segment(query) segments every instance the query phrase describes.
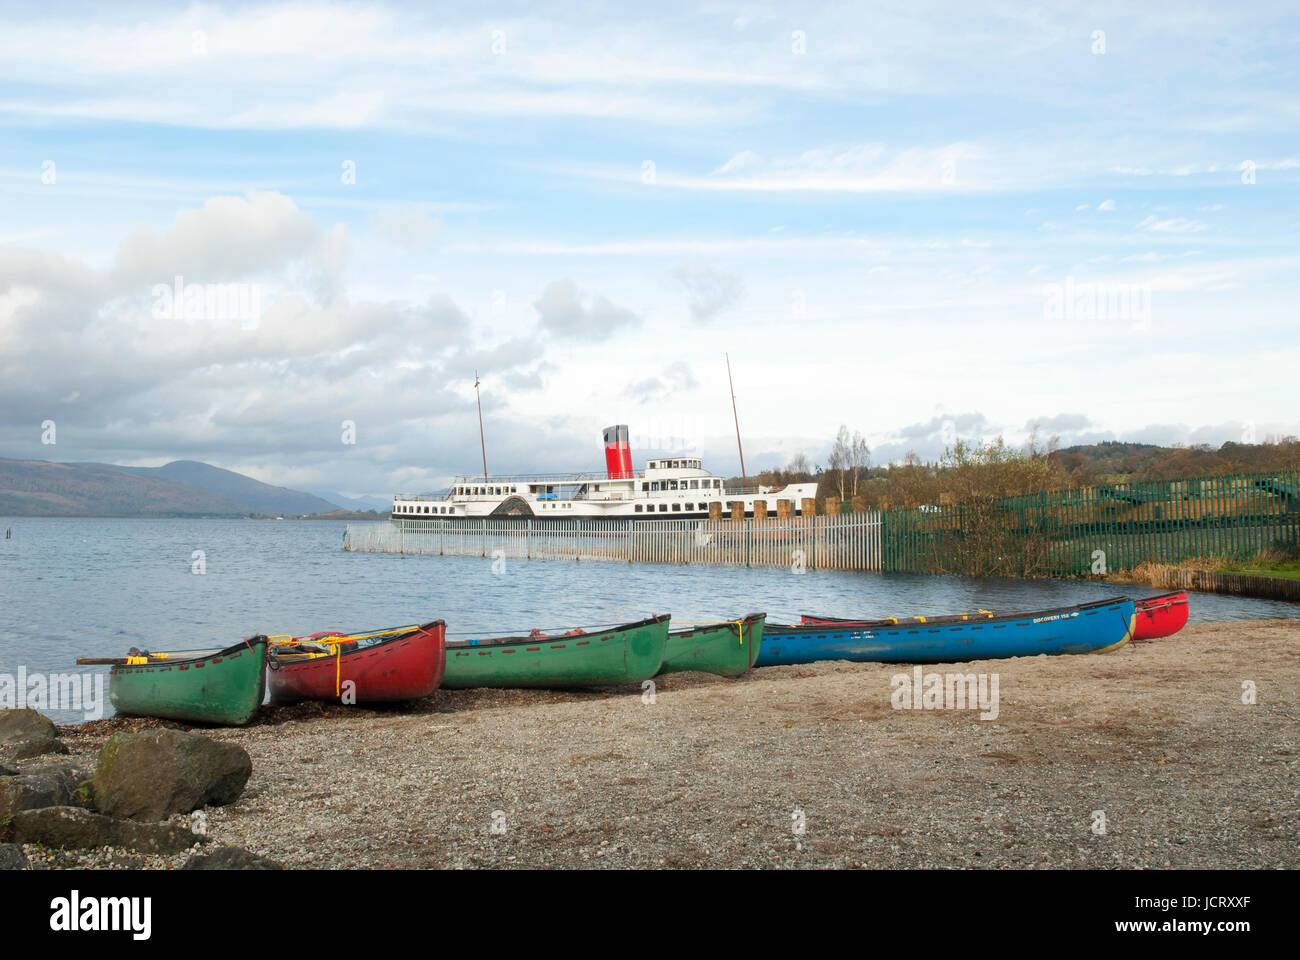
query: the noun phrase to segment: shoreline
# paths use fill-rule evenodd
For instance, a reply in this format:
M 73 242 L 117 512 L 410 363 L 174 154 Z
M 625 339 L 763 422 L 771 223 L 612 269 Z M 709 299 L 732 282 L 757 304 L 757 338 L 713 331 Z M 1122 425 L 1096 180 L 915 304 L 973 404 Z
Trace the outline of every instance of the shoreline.
M 1262 620 L 1193 625 L 1168 639 L 1129 644 L 1107 655 L 1022 658 L 924 667 L 925 671 L 999 674 L 1001 702 L 997 720 L 980 721 L 976 710 L 894 710 L 889 679 L 913 666 L 838 662 L 760 669 L 735 681 L 694 673 L 661 677 L 655 704 L 644 703 L 639 689 L 578 692 L 495 690 L 443 691 L 405 710 L 308 704 L 270 709 L 250 727 L 198 731 L 243 746 L 253 758 L 253 776 L 235 804 L 206 810 L 209 836 L 294 867 L 373 868 L 644 867 L 833 868 L 841 867 L 1296 868 L 1300 861 L 1293 825 L 1299 812 L 1300 621 Z M 93 764 L 95 751 L 113 731 L 177 724 L 118 717 L 59 728 L 74 763 Z M 176 867 L 185 857 L 153 858 L 85 851 L 46 852 L 32 866 Z M 1240 702 L 1246 679 L 1258 689 L 1255 706 Z M 1097 811 L 1105 815 L 1106 833 L 1093 833 Z

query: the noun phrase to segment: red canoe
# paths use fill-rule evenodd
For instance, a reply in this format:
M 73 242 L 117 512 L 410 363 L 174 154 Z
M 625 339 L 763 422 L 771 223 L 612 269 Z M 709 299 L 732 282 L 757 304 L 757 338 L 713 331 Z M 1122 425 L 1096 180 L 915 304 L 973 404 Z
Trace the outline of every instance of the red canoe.
M 1186 592 L 1175 592 L 1136 601 L 1136 626 L 1133 640 L 1147 640 L 1169 636 L 1181 629 L 1187 622 L 1189 614 L 1189 604 Z
M 274 704 L 308 700 L 333 700 L 348 703 L 369 703 L 411 700 L 428 696 L 440 686 L 445 668 L 445 621 L 439 620 L 425 624 L 350 635 L 328 632 L 274 644 L 268 659 L 268 688 Z

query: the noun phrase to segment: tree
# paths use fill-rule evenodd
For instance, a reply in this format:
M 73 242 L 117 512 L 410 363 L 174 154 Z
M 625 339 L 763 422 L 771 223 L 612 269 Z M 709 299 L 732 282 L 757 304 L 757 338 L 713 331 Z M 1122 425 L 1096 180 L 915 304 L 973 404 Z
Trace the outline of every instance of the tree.
M 829 458 L 828 468 L 837 472 L 837 480 L 840 497 L 843 501 L 846 491 L 846 474 L 852 463 L 852 455 L 850 435 L 846 425 L 842 424 L 836 436 Z
M 861 473 L 870 466 L 870 449 L 860 432 L 854 432 L 849 454 L 852 473 L 852 496 L 856 497 L 858 493 L 858 484 Z

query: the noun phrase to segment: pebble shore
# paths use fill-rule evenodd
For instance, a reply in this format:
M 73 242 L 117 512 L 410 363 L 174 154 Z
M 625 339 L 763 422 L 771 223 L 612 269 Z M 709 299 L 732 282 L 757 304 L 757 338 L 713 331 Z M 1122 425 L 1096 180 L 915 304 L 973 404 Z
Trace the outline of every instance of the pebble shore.
M 253 776 L 235 804 L 206 810 L 208 836 L 217 844 L 236 844 L 292 868 L 1295 868 L 1300 865 L 1300 619 L 1193 625 L 1175 636 L 1093 656 L 1040 657 L 923 667 L 926 672 L 998 674 L 1000 699 L 997 719 L 981 722 L 977 710 L 900 710 L 891 706 L 891 679 L 911 666 L 833 662 L 762 669 L 735 681 L 694 673 L 659 678 L 653 704 L 636 688 L 588 692 L 446 691 L 402 709 L 363 709 L 313 703 L 269 710 L 250 728 L 201 731 L 243 746 L 253 758 Z M 181 866 L 189 853 L 150 858 L 125 851 L 50 851 L 27 847 L 33 868 L 165 869 Z M 112 718 L 60 729 L 74 761 L 92 767 L 97 749 L 111 733 L 159 725 L 157 721 Z M 1253 684 L 1257 703 L 1242 703 L 1246 683 Z

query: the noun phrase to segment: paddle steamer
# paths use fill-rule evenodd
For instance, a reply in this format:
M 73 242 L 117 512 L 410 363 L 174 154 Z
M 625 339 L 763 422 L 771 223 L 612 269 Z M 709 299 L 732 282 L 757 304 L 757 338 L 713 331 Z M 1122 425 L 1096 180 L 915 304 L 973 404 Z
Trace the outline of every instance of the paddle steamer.
M 800 483 L 781 486 L 727 487 L 725 481 L 704 469 L 699 458 L 671 456 L 647 460 L 644 471 L 634 472 L 626 424 L 604 429 L 606 471 L 597 473 L 503 476 L 458 476 L 444 496 L 395 495 L 391 517 L 400 520 L 478 517 L 534 517 L 546 519 L 603 518 L 672 519 L 707 518 L 711 503 L 721 503 L 724 515 L 730 516 L 733 501 L 742 501 L 746 516 L 753 516 L 755 502 L 765 503 L 768 514 L 776 514 L 779 501 L 790 501 L 792 515 L 802 514 L 802 500 L 816 497 L 816 483 Z

